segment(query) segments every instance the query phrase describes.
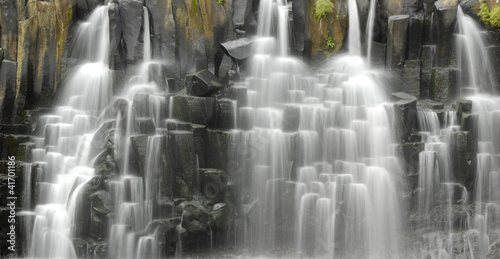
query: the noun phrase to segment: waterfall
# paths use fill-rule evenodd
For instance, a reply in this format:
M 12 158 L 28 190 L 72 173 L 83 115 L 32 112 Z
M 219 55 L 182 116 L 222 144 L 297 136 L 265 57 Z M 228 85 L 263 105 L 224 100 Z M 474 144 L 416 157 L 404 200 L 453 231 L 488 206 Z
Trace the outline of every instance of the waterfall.
M 245 151 L 235 162 L 242 165 L 240 170 L 248 175 L 247 186 L 250 197 L 243 202 L 253 207 L 244 218 L 248 219 L 243 242 L 252 250 L 261 252 L 278 247 L 293 245 L 297 256 L 332 256 L 337 253 L 345 257 L 397 257 L 402 224 L 402 217 L 395 179 L 399 177 L 401 169 L 392 145 L 396 143 L 390 125 L 391 111 L 388 101 L 379 84 L 370 74 L 377 72 L 367 70 L 367 65 L 361 57 L 359 19 L 355 1 L 349 1 L 349 55 L 334 59 L 315 75 L 309 73 L 299 61 L 287 56 L 284 40 L 288 40 L 287 27 L 280 21 L 286 21 L 286 2 L 261 1 L 258 32 L 250 65 L 251 69 L 249 75 L 240 85 L 247 88 L 248 107 L 239 107 L 240 127 L 234 134 L 240 148 Z M 284 198 L 293 194 L 294 202 Z M 279 47 L 275 47 L 274 31 Z
M 87 147 L 95 129 L 95 116 L 110 103 L 111 95 L 111 79 L 107 63 L 109 58 L 109 28 L 108 7 L 104 6 L 95 9 L 90 15 L 87 21 L 78 27 L 77 35 L 86 41 L 84 45 L 78 45 L 73 49 L 75 53 L 80 53 L 87 62 L 75 68 L 68 81 L 62 106 L 56 107 L 55 114 L 42 116 L 43 130 L 33 152 L 34 160 L 46 165 L 40 185 L 38 204 L 35 209 L 36 216 L 33 224 L 29 253 L 30 257 L 63 258 L 76 258 L 75 249 L 71 239 L 74 234 L 73 226 L 80 224 L 76 212 L 79 201 L 79 195 L 85 185 L 94 176 L 94 170 L 88 158 L 89 149 Z
M 144 20 L 143 29 L 144 27 L 143 34 L 143 41 L 144 45 L 143 54 L 143 62 L 145 63 L 150 62 L 151 58 L 151 52 L 150 33 L 149 14 L 147 7 L 143 6 L 144 16 Z
M 359 17 L 356 0 L 348 0 L 348 14 L 349 18 L 348 22 L 349 26 L 348 35 L 348 47 L 349 55 L 357 56 L 361 56 L 361 39 L 360 26 Z
M 373 33 L 375 21 L 376 4 L 376 0 L 370 0 L 369 12 L 368 17 L 366 28 L 366 32 L 367 54 L 367 61 L 369 65 L 371 63 L 372 49 Z
M 457 65 L 462 71 L 462 91 L 469 89 L 471 89 L 473 93 L 486 92 L 495 92 L 496 81 L 492 63 L 491 64 L 489 51 L 487 48 L 487 43 L 483 32 L 472 18 L 464 14 L 460 5 L 458 6 L 457 17 L 458 31 L 456 44 L 457 46 Z

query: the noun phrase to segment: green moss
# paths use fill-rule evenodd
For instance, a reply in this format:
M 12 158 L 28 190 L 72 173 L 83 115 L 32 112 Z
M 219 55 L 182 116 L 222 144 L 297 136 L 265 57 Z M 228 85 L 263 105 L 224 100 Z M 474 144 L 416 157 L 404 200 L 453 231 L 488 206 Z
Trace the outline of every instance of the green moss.
M 219 83 L 215 81 L 211 81 L 211 83 L 215 86 L 221 86 L 221 84 L 219 84 Z
M 500 28 L 500 6 L 495 6 L 491 11 L 489 15 L 489 21 L 490 25 L 496 28 Z
M 224 0 L 218 0 L 218 2 L 220 5 L 224 5 Z
M 482 2 L 479 8 L 473 9 L 478 12 L 479 19 L 486 25 L 490 25 L 494 28 L 500 29 L 500 6 L 495 6 L 493 9 L 489 10 L 489 8 L 487 4 L 483 1 Z
M 193 16 L 195 16 L 198 10 L 197 1 L 198 0 L 192 0 L 192 3 L 190 13 Z
M 487 4 L 483 2 L 477 10 L 478 11 L 478 15 L 480 19 L 483 23 L 488 24 L 489 22 L 490 16 L 490 12 Z
M 336 45 L 336 41 L 335 38 L 329 37 L 328 36 L 326 44 L 325 53 L 326 57 L 329 58 L 333 52 Z
M 316 19 L 320 20 L 321 18 L 325 18 L 327 13 L 332 13 L 334 10 L 334 4 L 330 1 L 332 0 L 317 0 L 315 4 L 315 15 Z

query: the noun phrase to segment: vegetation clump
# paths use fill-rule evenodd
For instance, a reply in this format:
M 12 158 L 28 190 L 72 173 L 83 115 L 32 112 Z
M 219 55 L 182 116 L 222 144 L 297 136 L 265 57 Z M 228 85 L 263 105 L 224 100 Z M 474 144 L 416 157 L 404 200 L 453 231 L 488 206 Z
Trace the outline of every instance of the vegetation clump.
M 336 41 L 335 38 L 329 37 L 328 36 L 326 44 L 325 53 L 326 57 L 329 58 L 333 52 L 336 45 Z
M 491 11 L 489 15 L 489 22 L 491 26 L 498 28 L 500 28 L 500 6 L 495 6 Z
M 220 5 L 224 5 L 224 0 L 218 0 L 218 2 Z
M 487 4 L 483 1 L 482 2 L 480 6 L 480 7 L 475 9 L 478 13 L 479 18 L 483 23 L 487 25 L 491 25 L 494 28 L 500 29 L 500 6 L 496 6 L 492 9 L 490 10 Z
M 332 0 L 317 0 L 315 4 L 315 15 L 316 19 L 320 20 L 321 18 L 325 18 L 327 13 L 333 13 L 334 9 L 334 4 L 330 1 Z

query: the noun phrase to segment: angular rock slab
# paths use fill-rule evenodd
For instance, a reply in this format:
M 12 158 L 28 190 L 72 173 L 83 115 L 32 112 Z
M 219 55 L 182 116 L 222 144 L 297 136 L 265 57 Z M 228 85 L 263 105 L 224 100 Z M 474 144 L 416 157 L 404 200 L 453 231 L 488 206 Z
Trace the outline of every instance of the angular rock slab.
M 398 71 L 402 71 L 406 57 L 407 39 L 408 28 L 409 20 L 409 15 L 394 15 L 389 17 L 389 21 L 387 33 L 387 40 L 386 63 L 386 68 Z
M 417 125 L 417 111 L 416 107 L 417 101 L 415 100 L 402 100 L 394 103 L 394 114 L 395 118 L 394 125 L 399 138 L 404 142 L 408 139 L 415 130 Z
M 459 73 L 459 69 L 438 67 L 432 69 L 431 86 L 429 96 L 432 100 L 440 102 L 449 102 L 452 98 L 456 96 L 458 89 L 458 83 L 457 81 Z
M 207 70 L 203 70 L 196 73 L 192 74 L 186 76 L 185 82 L 188 94 L 194 96 L 208 96 L 219 91 L 223 89 L 223 85 L 221 81 L 213 74 Z

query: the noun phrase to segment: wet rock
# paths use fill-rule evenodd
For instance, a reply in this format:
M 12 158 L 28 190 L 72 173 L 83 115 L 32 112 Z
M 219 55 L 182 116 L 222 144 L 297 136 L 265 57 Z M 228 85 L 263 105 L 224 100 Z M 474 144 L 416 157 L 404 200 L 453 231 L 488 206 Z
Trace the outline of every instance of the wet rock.
M 202 71 L 186 76 L 186 86 L 188 94 L 194 96 L 209 96 L 223 89 L 223 85 L 221 81 L 213 74 L 206 70 L 202 70 Z
M 221 3 L 214 1 L 200 1 L 199 3 L 200 13 L 202 17 L 203 25 L 202 29 L 204 38 L 203 42 L 205 46 L 208 69 L 217 74 L 216 71 L 219 67 L 219 62 L 225 54 L 220 48 L 218 43 L 225 42 L 228 40 L 234 39 L 234 32 L 233 30 L 234 26 L 231 18 L 232 14 L 232 1 L 228 0 Z
M 420 71 L 421 69 L 420 60 L 406 60 L 403 69 L 402 75 L 402 79 L 407 85 L 407 91 L 418 98 L 420 97 Z
M 183 239 L 183 246 L 189 248 L 194 248 L 206 245 L 209 240 L 209 236 L 207 234 L 209 223 L 209 215 L 204 207 L 194 200 L 189 202 L 184 202 L 180 205 L 183 209 L 181 226 L 186 230 L 185 236 Z
M 407 93 L 401 92 L 391 93 L 391 99 L 392 101 L 407 100 L 418 100 L 416 99 L 418 98 L 413 95 Z
M 204 31 L 203 16 L 198 1 L 173 0 L 171 3 L 176 36 L 175 40 L 176 58 L 179 61 L 182 74 L 187 74 L 204 69 L 208 69 L 208 64 L 206 47 L 204 43 Z
M 176 41 L 177 43 L 176 27 L 174 23 L 173 8 L 172 1 L 145 1 L 144 3 L 148 10 L 150 15 L 151 33 L 151 48 L 153 57 L 158 57 L 158 59 L 167 60 L 176 60 Z M 180 70 L 178 62 L 173 62 L 170 64 L 164 64 L 168 71 L 168 76 L 172 78 L 180 78 Z M 176 79 L 173 85 L 169 80 L 169 92 L 171 93 L 179 91 L 173 86 L 181 86 L 180 80 Z
M 407 45 L 407 35 L 408 31 L 409 15 L 393 15 L 389 17 L 389 21 L 387 35 L 387 41 L 386 64 L 386 68 L 394 70 L 401 72 L 403 68 L 406 57 Z
M 447 102 L 451 100 L 457 93 L 457 81 L 459 73 L 459 70 L 452 68 L 444 68 L 438 67 L 432 69 L 431 86 L 429 94 L 429 97 L 433 100 L 441 102 Z
M 108 6 L 109 23 L 110 35 L 110 42 L 111 60 L 110 64 L 112 69 L 123 69 L 125 64 L 125 55 L 124 50 L 121 43 L 122 33 L 122 23 L 120 15 L 120 9 L 118 3 L 111 2 Z
M 182 121 L 209 126 L 212 126 L 215 115 L 215 99 L 212 97 L 205 97 L 183 96 L 174 96 L 170 99 L 174 103 L 170 105 L 173 109 L 172 113 L 174 118 Z
M 221 55 L 221 60 L 217 59 L 215 65 L 215 74 L 224 85 L 234 84 L 234 73 L 236 68 L 237 64 L 234 63 L 230 57 L 224 54 Z
M 16 158 L 18 161 L 31 162 L 31 157 L 32 149 L 36 148 L 35 147 L 35 143 L 31 142 L 27 142 L 19 145 L 18 150 L 17 156 Z
M 229 88 L 229 94 L 230 98 L 236 100 L 237 102 L 238 107 L 243 107 L 247 105 L 247 88 L 241 86 L 235 85 Z M 239 78 L 239 73 L 238 76 Z
M 199 174 L 197 178 L 199 182 L 198 184 L 200 193 L 204 195 L 208 200 L 209 204 L 213 204 L 224 201 L 225 191 L 227 185 L 228 179 L 227 173 L 221 170 L 217 169 L 204 168 L 200 168 L 197 173 Z
M 231 57 L 235 63 L 238 63 L 245 60 L 251 56 L 252 54 L 252 42 L 253 41 L 248 38 L 241 38 L 236 40 L 220 43 L 220 47 L 221 47 L 225 54 Z
M 416 15 L 410 17 L 409 23 L 408 42 L 408 60 L 416 60 L 420 58 L 421 53 L 420 53 L 423 40 L 424 19 L 423 15 Z M 414 2 L 420 2 L 419 0 Z
M 37 2 L 36 6 L 37 8 L 38 25 L 37 40 L 37 53 L 35 54 L 39 59 L 34 66 L 34 87 L 34 99 L 36 107 L 49 107 L 56 89 L 58 79 L 56 79 L 56 72 L 58 68 L 56 56 L 57 43 L 56 36 L 57 21 L 56 10 L 56 6 L 54 3 L 46 2 Z
M 417 100 L 402 100 L 394 103 L 394 121 L 397 134 L 401 141 L 405 142 L 415 130 L 417 125 L 417 112 L 416 108 Z
M 178 235 L 176 231 L 177 226 L 181 223 L 181 217 L 171 217 L 173 218 L 161 219 L 157 219 L 150 222 L 147 227 L 145 232 L 148 234 L 154 234 L 158 242 L 160 251 L 165 251 L 165 255 L 175 255 L 176 245 L 178 241 Z
M 78 197 L 79 202 L 75 213 L 74 236 L 77 238 L 86 238 L 103 239 L 107 238 L 109 215 L 112 211 L 111 198 L 110 194 L 106 190 L 104 178 L 100 176 L 95 176 L 83 186 Z
M 283 123 L 283 131 L 288 132 L 293 132 L 297 131 L 300 123 L 300 107 L 296 105 L 286 105 L 284 106 Z
M 33 88 L 33 78 L 34 70 L 33 72 L 34 55 L 29 53 L 33 52 L 32 48 L 36 47 L 37 21 L 34 17 L 18 23 L 18 43 L 17 74 L 17 80 L 16 91 L 18 91 L 15 103 L 15 107 L 12 115 L 16 118 L 20 118 L 24 109 L 30 107 L 32 103 L 34 103 L 32 90 Z
M 124 47 L 123 47 L 127 61 L 129 62 L 142 59 L 143 54 L 138 48 L 138 43 L 143 41 L 139 39 L 143 18 L 143 5 L 142 1 L 136 0 L 120 0 L 118 7 L 120 16 L 122 36 Z
M 95 171 L 95 175 L 101 176 L 105 176 L 109 177 L 115 175 L 119 175 L 119 171 L 116 163 L 115 158 L 113 147 L 110 143 L 94 160 L 94 164 L 93 164 Z
M 95 157 L 102 149 L 106 147 L 106 139 L 108 136 L 111 130 L 114 126 L 115 122 L 113 119 L 102 124 L 98 130 L 96 132 L 93 137 L 91 141 L 91 144 L 90 157 Z
M 28 125 L 24 124 L 0 124 L 0 132 L 4 134 L 13 134 L 18 135 L 23 134 L 28 134 L 30 133 Z
M 2 22 L 2 31 L 0 39 L 0 44 L 4 51 L 4 58 L 10 60 L 15 61 L 17 60 L 18 36 L 18 21 L 17 2 L 14 0 L 9 0 L 7 1 L 2 1 L 0 4 L 0 19 Z M 12 74 L 13 77 L 16 74 Z
M 386 61 L 386 56 L 387 44 L 373 41 L 372 44 L 371 64 L 372 64 L 376 67 L 385 67 Z
M 135 111 L 134 115 L 138 117 L 145 117 L 149 115 L 149 94 L 145 93 L 136 93 L 133 97 L 133 110 Z
M 236 128 L 237 110 L 237 104 L 235 100 L 225 99 L 217 99 L 215 107 L 215 120 L 214 127 L 227 130 Z
M 457 112 L 456 112 L 458 120 L 461 121 L 462 115 L 465 113 L 471 113 L 472 111 L 472 101 L 470 100 L 461 99 L 457 100 L 455 105 L 456 109 Z
M 470 206 L 458 205 L 452 205 L 451 208 L 446 204 L 442 204 L 444 205 L 439 205 L 432 209 L 430 213 L 430 221 L 441 229 L 443 230 L 447 229 L 451 220 L 451 224 L 454 230 L 459 231 L 465 231 L 468 227 L 468 223 L 467 225 L 468 220 L 474 213 Z M 451 219 L 449 216 L 451 210 Z
M 444 104 L 440 102 L 436 102 L 431 100 L 422 100 L 417 103 L 418 106 L 423 109 L 440 110 L 444 109 Z
M 147 151 L 148 137 L 147 135 L 141 135 L 137 136 L 134 136 L 130 137 L 131 145 L 131 151 L 134 152 L 130 155 L 133 159 L 130 160 L 136 160 L 133 163 L 135 164 L 137 169 L 140 171 L 136 172 L 139 176 L 144 176 L 146 175 L 144 169 L 145 171 L 146 159 Z M 133 172 L 128 172 L 131 173 L 135 173 Z
M 1 64 L 0 69 L 0 117 L 1 123 L 5 123 L 8 124 L 13 122 L 14 105 L 16 97 L 16 64 L 15 62 L 4 59 Z
M 434 5 L 433 14 L 434 21 L 432 21 L 434 26 L 433 35 L 437 46 L 436 57 L 436 66 L 443 67 L 450 65 L 450 58 L 452 55 L 452 51 L 454 44 L 454 39 L 453 35 L 455 28 L 456 21 L 457 5 L 455 4 L 448 5 L 442 1 L 437 1 Z
M 106 257 L 108 254 L 108 246 L 107 241 L 97 241 L 91 238 L 79 239 L 81 238 L 74 238 L 72 239 L 76 254 L 79 257 L 91 257 L 95 256 L 101 258 Z
M 155 125 L 151 117 L 138 117 L 140 118 L 136 118 L 136 121 L 138 129 L 140 134 L 150 135 L 155 133 L 156 129 Z
M 169 131 L 175 130 L 186 131 L 191 131 L 192 129 L 191 124 L 189 123 L 176 120 L 172 119 L 168 119 L 163 121 L 162 126 L 168 130 Z
M 461 118 L 460 125 L 462 131 L 467 131 L 469 132 L 468 141 L 471 141 L 472 144 L 468 143 L 469 147 L 474 147 L 474 149 L 472 149 L 477 151 L 477 144 L 479 131 L 478 118 L 479 118 L 477 114 L 472 114 L 464 113 Z
M 421 98 L 428 98 L 430 93 L 432 73 L 432 70 L 435 58 L 436 46 L 432 45 L 422 45 L 420 58 L 421 62 L 421 70 L 420 95 Z
M 167 146 L 167 163 L 169 172 L 171 172 L 174 177 L 176 185 L 173 186 L 174 197 L 185 198 L 190 198 L 195 187 L 196 155 L 194 139 L 193 133 L 188 131 L 168 131 Z
M 453 168 L 453 176 L 456 182 L 467 185 L 474 172 L 474 167 L 473 161 L 476 157 L 476 151 L 472 137 L 470 132 L 459 131 L 457 132 L 452 132 L 450 135 L 450 151 L 451 161 L 454 161 Z
M 31 137 L 26 135 L 4 135 L 3 145 L 2 149 L 1 158 L 3 160 L 8 160 L 9 155 L 10 156 L 14 156 L 18 157 L 22 151 L 23 150 L 20 150 L 22 144 L 24 143 L 31 142 Z
M 227 171 L 227 168 L 229 160 L 230 149 L 231 133 L 227 131 L 207 129 L 206 132 L 206 137 L 203 141 L 204 145 L 202 152 L 199 156 L 203 156 L 205 163 L 202 165 L 200 162 L 200 167 L 209 168 L 214 168 L 223 170 Z
M 232 204 L 228 203 L 218 203 L 213 206 L 211 211 L 209 213 L 209 218 L 211 229 L 217 232 L 227 231 L 233 223 L 233 218 L 234 210 Z

